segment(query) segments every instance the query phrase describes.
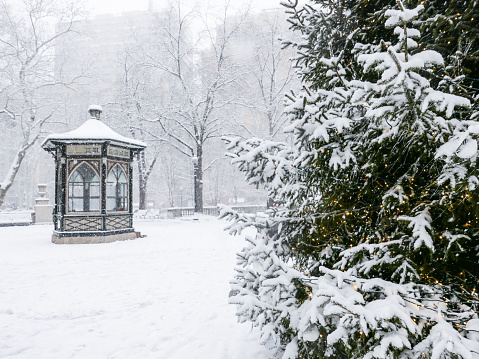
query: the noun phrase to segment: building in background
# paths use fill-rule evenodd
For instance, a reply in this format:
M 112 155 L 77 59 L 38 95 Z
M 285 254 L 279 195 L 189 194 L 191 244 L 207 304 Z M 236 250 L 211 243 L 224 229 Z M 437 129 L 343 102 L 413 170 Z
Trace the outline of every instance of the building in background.
M 97 103 L 104 107 L 106 114 L 104 121 L 121 133 L 139 139 L 144 139 L 145 133 L 159 132 L 153 124 L 140 123 L 143 117 L 154 118 L 156 106 L 166 101 L 171 92 L 171 77 L 158 68 L 159 62 L 163 65 L 169 63 L 168 50 L 169 32 L 174 24 L 171 12 L 167 10 L 155 11 L 150 0 L 150 9 L 146 11 L 135 11 L 114 15 L 100 15 L 81 23 L 76 24 L 76 32 L 58 42 L 55 48 L 55 72 L 57 76 L 67 79 L 77 76 L 77 81 L 70 89 L 65 88 L 57 95 L 65 100 L 66 105 L 61 109 L 62 115 L 66 120 L 64 131 L 70 130 L 84 121 L 84 113 L 89 103 Z M 166 194 L 168 186 L 155 186 L 148 197 L 150 205 L 155 207 L 167 205 Z M 157 154 L 158 142 L 153 141 L 147 152 Z M 187 28 L 183 31 L 186 35 L 181 41 L 190 41 L 191 31 Z M 153 172 L 152 177 L 162 177 Z M 184 187 L 188 188 L 186 180 Z
M 69 79 L 76 75 L 76 83 L 71 87 L 74 91 L 64 88 L 61 96 L 66 96 L 68 105 L 65 109 L 66 113 L 73 112 L 68 118 L 73 118 L 79 114 L 84 114 L 89 103 L 100 103 L 104 105 L 113 105 L 118 99 L 118 93 L 124 79 L 125 66 L 131 66 L 133 55 L 139 52 L 151 53 L 158 48 L 158 24 L 164 20 L 161 13 L 150 11 L 137 11 L 124 13 L 120 15 L 100 15 L 86 21 L 76 24 L 76 33 L 73 33 L 57 42 L 55 48 L 55 73 L 62 78 Z M 76 118 L 75 122 L 84 120 Z M 58 26 L 66 26 L 62 24 Z
M 100 15 L 82 22 L 75 23 L 75 31 L 58 40 L 55 45 L 55 60 L 51 67 L 56 76 L 69 85 L 57 87 L 46 95 L 57 100 L 54 116 L 46 128 L 46 134 L 71 131 L 86 120 L 86 110 L 91 103 L 97 103 L 105 109 L 104 121 L 122 135 L 144 140 L 151 144 L 145 153 L 150 153 L 160 146 L 161 156 L 152 175 L 148 199 L 152 207 L 191 206 L 193 196 L 191 166 L 168 145 L 142 138 L 129 121 L 135 120 L 135 108 L 141 107 L 142 114 L 151 115 L 174 94 L 174 82 L 165 71 L 154 67 L 156 60 L 167 65 L 168 51 L 168 30 L 173 26 L 171 14 L 167 10 L 155 11 L 150 0 L 150 10 L 127 12 L 117 15 Z M 284 36 L 288 27 L 283 10 L 273 9 L 251 14 L 229 43 L 228 60 L 238 68 L 244 87 L 231 87 L 231 95 L 240 97 L 243 104 L 231 106 L 225 110 L 224 117 L 234 118 L 239 127 L 232 126 L 227 132 L 251 136 L 277 138 L 280 133 L 277 127 L 281 125 L 284 94 L 288 90 L 287 83 L 291 75 L 288 54 L 279 53 L 281 45 L 278 39 Z M 234 170 L 227 159 L 214 162 L 214 157 L 225 152 L 224 144 L 219 139 L 206 155 L 213 164 L 205 175 L 205 205 L 240 202 L 256 203 L 266 198 L 263 191 L 257 191 L 245 184 L 243 175 Z M 5 202 L 13 207 L 32 207 L 39 183 L 46 183 L 49 197 L 53 200 L 54 181 L 51 158 L 37 146 L 28 157 Z M 0 141 L 0 148 L 5 155 L 0 160 L 0 171 L 7 171 L 11 162 L 8 158 L 15 137 L 7 135 L 5 141 Z M 202 53 L 197 52 L 191 53 L 191 66 L 202 67 L 201 63 L 211 55 L 211 49 L 203 49 Z M 181 41 L 192 42 L 193 31 L 187 29 L 185 38 Z M 274 91 L 266 94 L 266 88 Z

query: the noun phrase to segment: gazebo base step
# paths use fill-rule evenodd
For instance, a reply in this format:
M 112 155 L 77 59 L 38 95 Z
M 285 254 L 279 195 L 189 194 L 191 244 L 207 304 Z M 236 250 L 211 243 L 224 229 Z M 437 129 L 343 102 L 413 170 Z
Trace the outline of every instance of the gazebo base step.
M 79 236 L 59 236 L 54 233 L 52 236 L 52 242 L 56 244 L 85 244 L 104 243 L 108 243 L 116 241 L 129 240 L 144 237 L 138 232 L 129 232 L 125 233 L 119 233 L 107 235 Z

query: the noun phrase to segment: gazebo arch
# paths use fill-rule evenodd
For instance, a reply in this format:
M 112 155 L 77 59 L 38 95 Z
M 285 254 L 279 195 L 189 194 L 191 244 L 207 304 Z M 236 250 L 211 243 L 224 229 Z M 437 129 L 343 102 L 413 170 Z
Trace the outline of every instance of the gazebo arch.
M 93 167 L 85 161 L 83 161 L 76 166 L 74 171 L 70 175 L 67 181 L 68 195 L 68 207 L 67 212 L 71 213 L 74 212 L 100 212 L 100 177 Z
M 115 164 L 109 172 L 107 179 L 107 190 L 106 211 L 126 211 L 128 208 L 128 183 L 126 175 L 124 171 L 119 164 Z

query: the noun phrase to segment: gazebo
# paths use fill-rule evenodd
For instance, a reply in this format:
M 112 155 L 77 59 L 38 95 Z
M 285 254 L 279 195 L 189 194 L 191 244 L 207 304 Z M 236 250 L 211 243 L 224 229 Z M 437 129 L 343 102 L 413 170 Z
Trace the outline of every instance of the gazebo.
M 100 120 L 102 108 L 93 104 L 88 110 L 92 117 L 76 129 L 67 133 L 49 135 L 42 144 L 42 148 L 51 153 L 55 160 L 55 204 L 53 212 L 54 231 L 52 237 L 52 242 L 61 244 L 80 243 L 101 243 L 138 238 L 139 234 L 133 228 L 133 201 L 132 164 L 134 155 L 146 147 L 144 142 L 119 135 Z

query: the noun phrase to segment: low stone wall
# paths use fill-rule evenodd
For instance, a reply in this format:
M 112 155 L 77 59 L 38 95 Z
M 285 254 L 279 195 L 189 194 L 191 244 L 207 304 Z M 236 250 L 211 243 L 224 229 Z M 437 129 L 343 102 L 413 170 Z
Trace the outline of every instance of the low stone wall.
M 34 212 L 30 211 L 14 211 L 10 212 L 0 212 L 0 226 L 14 226 L 31 225 L 34 221 Z

